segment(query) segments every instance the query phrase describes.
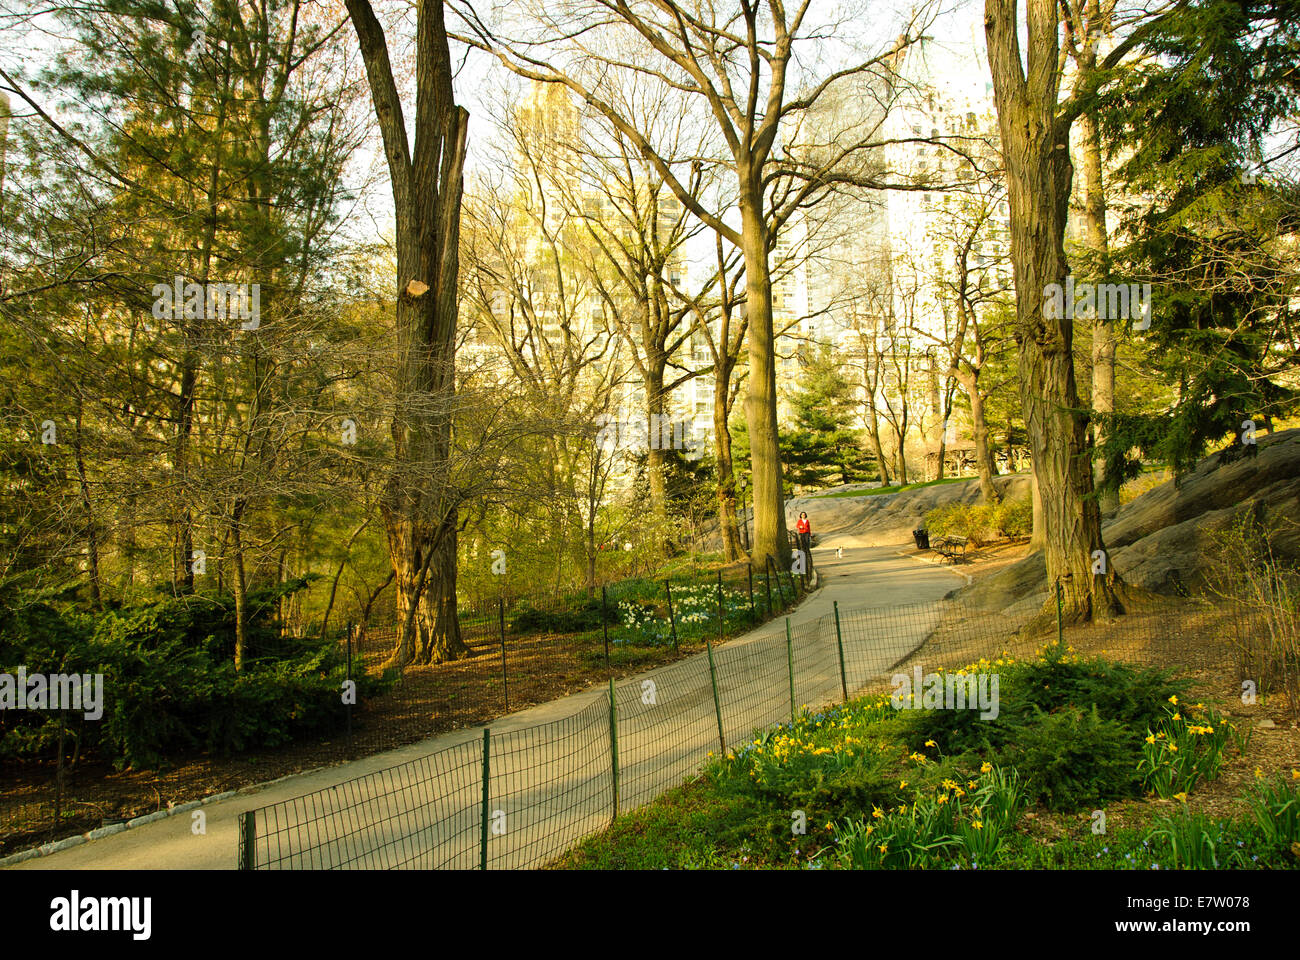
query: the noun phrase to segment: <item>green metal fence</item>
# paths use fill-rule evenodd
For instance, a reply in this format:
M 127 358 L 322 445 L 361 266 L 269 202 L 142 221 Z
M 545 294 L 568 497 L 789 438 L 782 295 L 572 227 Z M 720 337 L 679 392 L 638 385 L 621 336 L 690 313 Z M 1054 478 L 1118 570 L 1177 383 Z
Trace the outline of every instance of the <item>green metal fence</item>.
M 731 749 L 763 729 L 866 690 L 887 690 L 891 674 L 923 662 L 927 670 L 962 666 L 983 657 L 1030 656 L 1050 641 L 1108 646 L 1107 655 L 1193 669 L 1231 662 L 1231 647 L 1213 642 L 1215 632 L 1240 623 L 1241 611 L 1191 604 L 1180 619 L 1158 611 L 1135 611 L 1115 625 L 1053 626 L 1011 635 L 1009 619 L 997 612 L 969 610 L 950 603 L 839 610 L 812 621 L 782 626 L 755 638 L 731 643 L 590 692 L 572 714 L 548 722 L 515 728 L 506 720 L 461 744 L 343 784 L 248 812 L 241 819 L 239 866 L 249 869 L 337 868 L 526 868 L 546 865 L 582 838 L 606 827 L 615 816 L 648 802 L 699 770 L 712 752 Z

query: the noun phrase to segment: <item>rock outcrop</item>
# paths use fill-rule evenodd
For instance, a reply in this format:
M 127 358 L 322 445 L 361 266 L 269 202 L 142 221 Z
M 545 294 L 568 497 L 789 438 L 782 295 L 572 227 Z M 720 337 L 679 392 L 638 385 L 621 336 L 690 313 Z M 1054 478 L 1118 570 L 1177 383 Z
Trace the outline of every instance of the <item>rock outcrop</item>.
M 1227 463 L 1221 451 L 1204 459 L 1179 483 L 1165 482 L 1123 506 L 1116 516 L 1103 525 L 1103 537 L 1112 564 L 1126 584 L 1158 593 L 1171 594 L 1201 588 L 1210 569 L 1215 540 L 1241 509 L 1255 508 L 1280 525 L 1273 545 L 1284 561 L 1300 561 L 1300 428 L 1258 436 L 1257 453 Z M 963 600 L 985 609 L 1011 609 L 1040 602 L 1047 589 L 1045 566 L 1041 554 L 1033 554 L 959 592 Z

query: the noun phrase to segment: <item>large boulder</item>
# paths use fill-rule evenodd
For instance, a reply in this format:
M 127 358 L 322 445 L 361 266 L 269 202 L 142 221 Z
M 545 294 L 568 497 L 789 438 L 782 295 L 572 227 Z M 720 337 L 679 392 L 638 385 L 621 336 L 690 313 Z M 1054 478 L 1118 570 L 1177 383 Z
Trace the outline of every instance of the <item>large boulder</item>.
M 823 546 L 876 546 L 911 542 L 912 531 L 922 525 L 927 511 L 956 502 L 975 503 L 981 500 L 978 481 L 974 478 L 965 481 L 924 487 L 899 492 L 854 496 L 833 496 L 839 489 L 786 501 L 786 521 L 791 530 L 800 511 L 807 512 L 812 529 Z M 1002 498 L 1028 497 L 1030 493 L 1029 478 L 1026 474 L 995 478 L 995 487 Z
M 1281 526 L 1273 543 L 1282 561 L 1300 562 L 1300 428 L 1258 437 L 1255 454 L 1227 461 L 1222 451 L 1204 459 L 1179 484 L 1169 480 L 1123 506 L 1116 516 L 1102 526 L 1110 561 L 1126 584 L 1157 593 L 1171 594 L 1203 587 L 1210 570 L 1216 539 L 1241 510 L 1255 508 Z M 1042 554 L 1033 554 L 959 592 L 962 600 L 986 609 L 1005 609 L 1022 601 L 1039 602 L 1048 590 Z

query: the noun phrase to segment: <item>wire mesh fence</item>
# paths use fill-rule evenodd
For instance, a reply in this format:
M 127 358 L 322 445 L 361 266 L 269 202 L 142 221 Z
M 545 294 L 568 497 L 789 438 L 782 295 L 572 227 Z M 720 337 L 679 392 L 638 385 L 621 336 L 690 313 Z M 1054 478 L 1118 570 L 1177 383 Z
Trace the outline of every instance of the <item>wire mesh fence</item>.
M 409 663 L 394 683 L 391 668 L 400 630 L 395 622 L 358 626 L 351 631 L 352 675 L 379 680 L 388 670 L 390 679 L 383 693 L 354 708 L 346 720 L 349 746 L 356 756 L 410 743 L 455 728 L 486 723 L 496 717 L 654 666 L 669 663 L 746 632 L 800 603 L 812 585 L 812 576 L 742 564 L 719 569 L 706 578 L 681 576 L 655 582 L 631 581 L 604 587 L 590 598 L 503 598 L 459 606 L 460 633 L 467 650 L 460 658 L 438 663 Z
M 1159 598 L 1131 606 L 1123 617 L 1070 623 L 1068 598 L 1063 598 L 1060 618 L 1026 609 L 1019 614 L 976 609 L 954 602 L 833 610 L 820 618 L 715 648 L 710 640 L 703 653 L 610 685 L 567 717 L 517 730 L 485 731 L 476 792 L 462 775 L 472 764 L 462 756 L 454 783 L 400 791 L 385 787 L 384 828 L 367 833 L 350 826 L 348 838 L 382 843 L 381 849 L 425 849 L 429 842 L 413 840 L 403 848 L 394 826 L 407 823 L 418 836 L 478 837 L 478 849 L 451 859 L 426 858 L 427 865 L 491 868 L 530 868 L 548 865 L 576 842 L 608 825 L 615 816 L 649 802 L 699 770 L 711 753 L 733 749 L 759 731 L 809 710 L 869 692 L 887 690 L 897 672 L 961 668 L 982 659 L 1031 657 L 1055 641 L 1078 652 L 1176 668 L 1183 673 L 1209 670 L 1220 678 L 1239 675 L 1244 661 L 1224 630 L 1251 631 L 1248 612 L 1229 605 Z M 345 868 L 363 865 L 405 866 L 410 859 L 342 848 L 312 803 L 299 798 L 248 812 L 241 822 L 241 867 L 270 869 L 309 865 Z M 425 812 L 393 808 L 456 796 L 458 805 Z M 345 823 L 354 824 L 375 806 L 372 798 L 359 798 Z M 434 827 L 440 816 L 451 825 Z
M 367 623 L 333 623 L 314 638 L 274 638 L 249 661 L 250 668 L 274 667 L 277 655 L 336 644 L 347 660 L 345 678 L 358 686 L 350 697 L 332 688 L 319 692 L 322 702 L 303 705 L 317 716 L 336 719 L 308 734 L 295 733 L 293 741 L 273 747 L 256 744 L 167 757 L 170 770 L 146 784 L 147 777 L 119 777 L 109 761 L 85 756 L 78 733 L 79 718 L 69 717 L 66 741 L 55 742 L 20 763 L 0 757 L 0 855 L 159 810 L 166 799 L 179 803 L 298 769 L 372 755 L 458 729 L 486 724 L 504 715 L 686 657 L 744 633 L 791 608 L 807 594 L 812 579 L 768 564 L 687 570 L 660 581 L 642 578 L 608 584 L 586 593 L 463 599 L 457 604 L 457 630 L 464 647 L 452 661 L 396 663 L 401 625 L 391 616 Z M 111 723 L 114 705 L 107 703 L 102 723 Z

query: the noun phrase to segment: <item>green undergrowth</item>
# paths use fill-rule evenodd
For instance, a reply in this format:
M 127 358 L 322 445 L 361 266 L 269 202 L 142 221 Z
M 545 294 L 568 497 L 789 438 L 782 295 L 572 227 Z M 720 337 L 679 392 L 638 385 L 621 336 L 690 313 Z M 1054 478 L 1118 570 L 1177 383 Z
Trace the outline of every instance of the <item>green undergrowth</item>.
M 555 866 L 578 869 L 880 869 L 1067 868 L 1071 869 L 1286 868 L 1300 865 L 1300 772 L 1255 781 L 1243 795 L 1245 813 L 1234 819 L 1212 819 L 1187 807 L 1188 795 L 1213 778 L 1230 755 L 1243 753 L 1249 738 L 1209 706 L 1184 702 L 1185 683 L 1161 671 L 1072 656 L 1052 647 L 1033 660 L 987 659 L 950 675 L 998 677 L 999 710 L 981 720 L 981 710 L 926 709 L 922 690 L 914 710 L 899 683 L 893 696 L 876 696 L 801 715 L 710 758 L 700 775 L 576 847 Z M 1160 796 L 1176 804 L 1146 825 L 1103 832 L 1106 804 Z M 1036 810 L 1070 824 L 1068 836 L 1047 841 L 1030 829 L 1025 813 Z

